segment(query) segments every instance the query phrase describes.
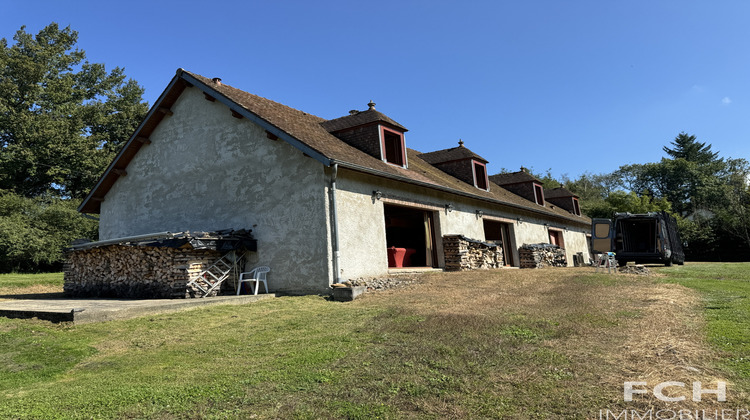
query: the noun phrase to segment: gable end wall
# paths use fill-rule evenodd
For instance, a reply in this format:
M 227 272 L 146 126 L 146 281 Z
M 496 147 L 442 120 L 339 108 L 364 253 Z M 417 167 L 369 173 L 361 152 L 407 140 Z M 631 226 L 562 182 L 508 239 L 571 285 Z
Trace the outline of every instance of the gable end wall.
M 233 118 L 230 109 L 221 103 L 206 101 L 199 88 L 188 88 L 172 107 L 173 115 L 164 119 L 150 136 L 152 143 L 142 148 L 127 168 L 127 175 L 119 178 L 102 202 L 100 218 L 100 240 L 163 231 L 213 231 L 226 228 L 251 229 L 258 242 L 258 252 L 249 254 L 248 269 L 256 265 L 269 265 L 272 270 L 268 278 L 271 291 L 298 292 L 318 292 L 326 289 L 330 283 L 330 237 L 327 219 L 328 204 L 324 166 L 283 141 L 268 139 L 263 128 L 245 119 Z

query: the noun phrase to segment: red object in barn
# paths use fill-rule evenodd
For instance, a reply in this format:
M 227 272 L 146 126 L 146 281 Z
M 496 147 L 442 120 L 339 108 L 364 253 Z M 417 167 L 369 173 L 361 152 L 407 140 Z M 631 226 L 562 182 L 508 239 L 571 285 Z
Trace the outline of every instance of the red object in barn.
M 388 256 L 388 266 L 398 268 L 403 267 L 407 267 L 411 266 L 411 256 L 417 251 L 414 249 L 400 248 L 392 247 L 387 248 Z

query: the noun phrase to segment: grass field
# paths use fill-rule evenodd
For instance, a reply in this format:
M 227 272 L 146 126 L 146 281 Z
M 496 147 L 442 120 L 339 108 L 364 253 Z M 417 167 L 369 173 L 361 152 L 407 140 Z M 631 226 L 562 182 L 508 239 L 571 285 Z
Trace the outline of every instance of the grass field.
M 707 323 L 707 335 L 711 344 L 721 350 L 722 356 L 719 362 L 750 384 L 750 263 L 727 263 L 723 264 L 694 264 L 662 270 L 663 273 L 668 274 L 668 281 L 678 283 L 698 291 L 702 297 L 703 313 Z
M 50 287 L 50 290 L 61 291 L 63 283 L 63 274 L 61 273 L 24 274 L 18 274 L 13 273 L 9 274 L 0 274 L 0 291 L 4 291 L 7 292 L 13 289 L 28 289 L 38 287 Z
M 660 270 L 655 277 L 595 274 L 589 269 L 503 270 L 425 275 L 414 286 L 366 295 L 351 303 L 336 303 L 319 296 L 285 297 L 245 306 L 220 306 L 130 320 L 77 326 L 0 318 L 0 418 L 353 418 L 598 418 L 602 410 L 694 409 L 750 408 L 748 389 L 748 272 L 750 264 L 692 264 Z M 728 382 L 728 401 L 720 404 L 710 397 L 699 403 L 688 400 L 678 403 L 661 402 L 651 395 L 640 395 L 631 403 L 623 402 L 623 381 L 645 381 L 651 386 L 664 381 L 715 383 L 719 380 Z M 46 293 L 60 285 L 58 276 L 41 277 L 38 284 L 31 278 L 0 277 L 0 299 L 43 287 Z

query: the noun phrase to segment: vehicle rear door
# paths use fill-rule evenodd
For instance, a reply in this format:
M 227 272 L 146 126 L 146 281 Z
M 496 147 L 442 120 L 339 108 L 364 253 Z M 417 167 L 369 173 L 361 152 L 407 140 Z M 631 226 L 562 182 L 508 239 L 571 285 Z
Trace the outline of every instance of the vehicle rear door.
M 611 232 L 612 222 L 608 219 L 600 219 L 596 218 L 592 220 L 592 249 L 596 252 L 604 253 L 612 251 L 612 239 Z

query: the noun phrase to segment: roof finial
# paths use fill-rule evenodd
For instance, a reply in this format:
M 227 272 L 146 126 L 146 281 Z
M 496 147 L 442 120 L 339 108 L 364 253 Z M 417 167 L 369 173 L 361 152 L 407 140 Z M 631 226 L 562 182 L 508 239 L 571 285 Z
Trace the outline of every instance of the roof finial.
M 459 143 L 458 141 L 459 147 L 463 147 L 464 143 L 462 139 L 459 139 Z
M 376 105 L 372 100 L 366 105 L 368 105 L 368 109 L 371 110 L 375 110 L 375 105 Z

